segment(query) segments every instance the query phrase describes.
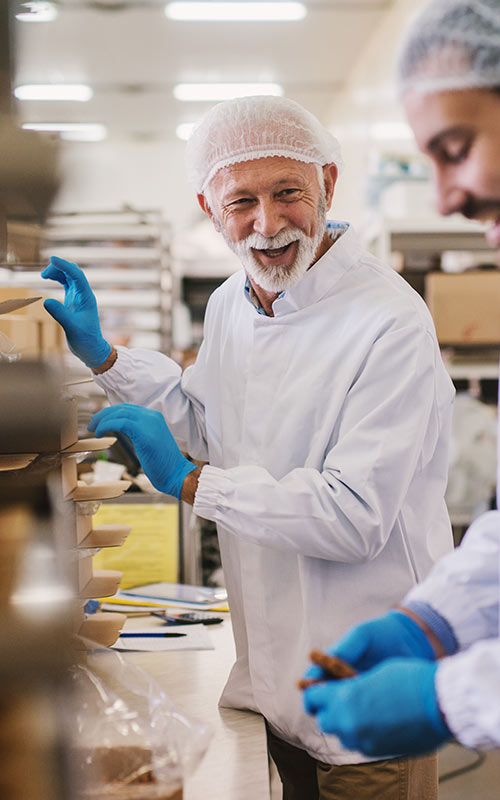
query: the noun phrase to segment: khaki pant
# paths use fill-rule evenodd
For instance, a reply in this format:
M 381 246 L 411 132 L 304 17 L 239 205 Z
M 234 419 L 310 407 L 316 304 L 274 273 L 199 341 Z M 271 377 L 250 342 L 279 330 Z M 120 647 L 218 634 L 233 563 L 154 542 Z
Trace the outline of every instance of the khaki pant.
M 438 800 L 437 754 L 416 758 L 402 758 L 348 765 L 329 765 L 315 760 L 304 751 L 279 739 L 268 730 L 268 746 L 270 754 L 277 767 L 283 786 L 283 800 Z

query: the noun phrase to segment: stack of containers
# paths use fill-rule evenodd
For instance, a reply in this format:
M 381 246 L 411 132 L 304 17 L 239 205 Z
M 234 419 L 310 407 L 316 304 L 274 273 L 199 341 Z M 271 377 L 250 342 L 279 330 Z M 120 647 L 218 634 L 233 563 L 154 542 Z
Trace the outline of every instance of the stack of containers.
M 54 494 L 66 505 L 64 516 L 64 546 L 67 551 L 71 585 L 74 598 L 72 631 L 78 636 L 105 646 L 113 644 L 119 635 L 124 619 L 122 614 L 97 613 L 90 616 L 85 615 L 84 608 L 89 599 L 105 597 L 115 594 L 122 576 L 121 572 L 113 570 L 93 570 L 92 557 L 101 548 L 121 545 L 127 537 L 131 527 L 120 525 L 93 525 L 93 515 L 98 510 L 101 500 L 117 498 L 130 486 L 130 482 L 123 480 L 88 484 L 78 479 L 77 462 L 87 454 L 107 449 L 117 440 L 113 437 L 78 440 L 77 401 L 75 397 L 65 397 L 59 402 L 60 424 L 57 437 L 44 435 L 44 421 L 40 417 L 40 430 L 33 441 L 32 453 L 18 452 L 17 437 L 0 441 L 0 471 L 4 473 L 11 472 L 21 481 L 35 474 L 46 476 Z M 85 641 L 79 637 L 76 646 L 85 649 Z

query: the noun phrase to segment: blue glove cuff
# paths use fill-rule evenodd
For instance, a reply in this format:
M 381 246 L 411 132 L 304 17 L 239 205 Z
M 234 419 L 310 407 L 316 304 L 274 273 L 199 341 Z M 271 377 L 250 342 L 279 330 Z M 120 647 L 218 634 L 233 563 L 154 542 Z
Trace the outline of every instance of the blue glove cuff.
M 438 663 L 434 663 L 425 674 L 421 682 L 420 689 L 427 718 L 432 725 L 438 737 L 438 744 L 451 737 L 451 733 L 445 722 L 438 704 L 435 682 L 436 674 L 438 667 Z
M 168 493 L 173 493 L 180 500 L 183 484 L 186 476 L 191 472 L 197 468 L 197 465 L 193 463 L 187 459 L 184 459 L 184 463 L 179 471 L 174 477 L 175 483 L 172 489 L 174 491 L 168 491 Z
M 103 338 L 102 339 L 98 346 L 88 355 L 75 353 L 85 364 L 88 367 L 92 369 L 101 366 L 106 361 L 110 354 L 112 349 L 110 344 Z
M 432 646 L 428 638 L 422 629 L 407 615 L 399 611 L 394 610 L 387 613 L 386 617 L 393 617 L 406 635 L 410 640 L 412 652 L 414 656 L 433 661 L 437 658 Z
M 431 605 L 421 601 L 410 601 L 404 604 L 404 606 L 419 616 L 428 626 L 442 643 L 448 656 L 456 653 L 458 649 L 458 644 L 453 630 L 446 619 L 439 614 Z

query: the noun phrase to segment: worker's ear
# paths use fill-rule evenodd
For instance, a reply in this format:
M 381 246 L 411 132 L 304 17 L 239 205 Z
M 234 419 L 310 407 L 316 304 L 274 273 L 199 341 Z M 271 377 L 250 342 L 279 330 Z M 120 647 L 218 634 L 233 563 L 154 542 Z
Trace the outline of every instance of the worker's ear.
M 212 211 L 207 199 L 204 194 L 200 193 L 196 197 L 201 208 L 210 218 L 217 232 L 221 232 L 221 228 L 219 222 L 217 218 Z
M 197 194 L 197 199 L 200 206 L 204 213 L 208 214 L 212 219 L 213 215 L 210 208 L 210 207 L 204 194 L 200 193 Z
M 210 218 L 216 230 L 219 232 L 220 230 L 217 220 L 212 211 L 205 195 L 201 193 L 197 194 L 197 199 L 200 206 L 204 213 L 206 213 Z
M 335 164 L 331 163 L 323 166 L 323 171 L 325 187 L 325 197 L 327 206 L 327 210 L 330 209 L 334 193 L 334 191 L 338 175 L 338 170 Z

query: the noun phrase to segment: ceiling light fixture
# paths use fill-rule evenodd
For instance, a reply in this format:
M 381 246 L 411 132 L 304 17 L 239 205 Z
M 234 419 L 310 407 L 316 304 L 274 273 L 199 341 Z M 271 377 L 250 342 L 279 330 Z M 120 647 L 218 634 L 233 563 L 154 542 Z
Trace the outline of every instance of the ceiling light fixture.
M 93 95 L 91 87 L 79 84 L 35 84 L 31 85 L 20 85 L 14 89 L 14 94 L 17 99 L 22 100 L 35 100 L 50 101 L 59 100 L 85 102 L 91 99 Z
M 197 123 L 195 122 L 184 122 L 186 123 L 181 123 L 177 125 L 176 129 L 176 133 L 177 137 L 183 141 L 187 141 L 190 137 L 193 130 Z
M 369 136 L 374 139 L 382 141 L 401 140 L 413 140 L 413 134 L 409 125 L 403 121 L 386 121 L 384 122 L 378 122 L 370 124 L 369 129 Z
M 300 2 L 188 2 L 179 1 L 167 3 L 165 10 L 165 14 L 169 19 L 187 21 L 295 21 L 302 20 L 307 14 L 306 6 Z
M 255 95 L 272 95 L 283 96 L 283 89 L 279 84 L 271 83 L 202 83 L 198 84 L 192 83 L 185 83 L 175 85 L 173 92 L 176 99 L 183 101 L 222 101 L 239 97 Z
M 97 123 L 65 123 L 59 122 L 41 123 L 30 122 L 22 124 L 22 128 L 42 132 L 55 132 L 59 133 L 62 139 L 70 141 L 79 141 L 92 142 L 101 141 L 105 139 L 107 135 L 107 129 L 103 124 Z
M 53 21 L 57 18 L 58 14 L 57 8 L 53 2 L 49 2 L 46 0 L 30 0 L 32 1 L 23 3 L 21 7 L 27 9 L 26 11 L 17 13 L 15 16 L 16 20 L 27 22 L 48 22 Z

